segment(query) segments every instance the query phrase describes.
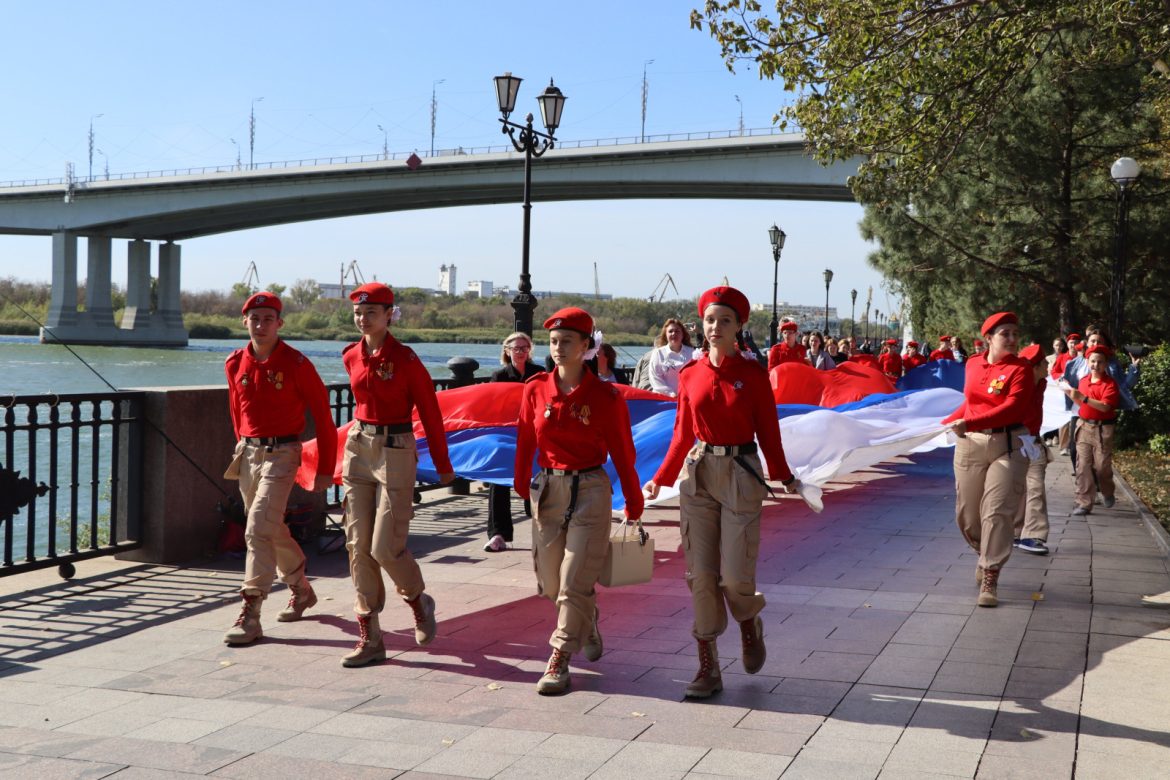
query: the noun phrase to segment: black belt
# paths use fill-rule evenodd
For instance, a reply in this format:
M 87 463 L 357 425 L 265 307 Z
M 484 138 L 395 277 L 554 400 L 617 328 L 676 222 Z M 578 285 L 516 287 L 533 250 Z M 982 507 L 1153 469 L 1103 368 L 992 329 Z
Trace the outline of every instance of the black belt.
M 718 456 L 731 456 L 733 457 L 757 453 L 757 446 L 755 442 L 750 442 L 746 444 L 736 445 L 714 445 L 699 441 L 704 452 Z
M 354 423 L 362 433 L 376 436 L 381 435 L 395 435 L 413 433 L 413 425 L 410 423 L 393 423 L 385 425 L 378 425 L 364 422 L 359 420 Z
M 543 472 L 548 475 L 559 476 L 576 476 L 600 470 L 604 467 L 600 465 L 583 469 L 573 470 L 550 468 L 542 468 Z
M 1026 427 L 1021 424 L 1016 424 L 1014 425 L 971 431 L 972 433 L 987 434 L 992 434 L 1007 433 L 1016 429 Z
M 1116 425 L 1116 419 L 1110 420 L 1102 420 L 1090 419 L 1081 417 L 1079 419 L 1081 423 L 1096 426 L 1101 426 Z
M 265 446 L 270 448 L 282 444 L 296 442 L 300 440 L 299 435 L 287 435 L 289 436 L 267 437 L 242 437 L 244 442 L 247 444 L 259 446 Z
M 583 469 L 573 470 L 558 469 L 546 467 L 542 469 L 546 475 L 561 476 L 571 476 L 570 495 L 569 503 L 564 515 L 564 523 L 563 527 L 567 529 L 575 512 L 578 498 L 580 479 L 582 475 L 601 470 L 601 465 Z

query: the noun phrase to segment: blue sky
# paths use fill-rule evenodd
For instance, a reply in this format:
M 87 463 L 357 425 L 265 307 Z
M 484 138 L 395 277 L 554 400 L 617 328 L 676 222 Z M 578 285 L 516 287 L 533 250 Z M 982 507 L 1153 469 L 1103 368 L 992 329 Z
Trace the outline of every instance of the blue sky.
M 0 181 L 61 176 L 68 160 L 82 176 L 88 169 L 88 129 L 92 117 L 95 133 L 94 171 L 125 172 L 233 163 L 239 153 L 248 161 L 248 112 L 255 97 L 257 162 L 380 152 L 384 139 L 391 151 L 429 150 L 432 87 L 437 93 L 436 148 L 503 144 L 491 78 L 507 69 L 523 77 L 518 114 L 552 77 L 569 98 L 558 135 L 567 141 L 639 134 L 643 64 L 648 64 L 647 135 L 734 129 L 742 116 L 746 128 L 768 128 L 777 109 L 791 99 L 777 82 L 760 81 L 753 70 L 729 74 L 708 34 L 689 29 L 690 2 L 334 2 L 87 3 L 50 1 L 6 4 L 4 31 L 0 36 L 0 102 Z M 781 300 L 811 304 L 824 302 L 823 268 L 836 272 L 830 303 L 848 313 L 848 288 L 874 285 L 875 308 L 892 309 L 865 257 L 874 248 L 861 240 L 855 227 L 862 213 L 855 204 L 699 200 L 539 203 L 539 173 L 534 176 L 532 270 L 535 287 L 591 291 L 595 261 L 604 293 L 646 296 L 668 271 L 686 297 L 728 278 L 756 301 L 770 300 L 773 267 L 766 229 L 775 221 L 790 235 L 781 262 Z M 410 212 L 304 223 L 184 241 L 184 289 L 228 288 L 254 260 L 263 280 L 288 284 L 301 277 L 333 280 L 341 263 L 356 258 L 366 274 L 395 285 L 436 286 L 440 263 L 456 263 L 460 287 L 473 278 L 515 285 L 519 267 L 521 217 L 519 176 L 516 204 Z M 29 279 L 49 278 L 49 239 L 0 236 L 0 275 Z M 125 278 L 124 258 L 115 261 L 114 280 Z

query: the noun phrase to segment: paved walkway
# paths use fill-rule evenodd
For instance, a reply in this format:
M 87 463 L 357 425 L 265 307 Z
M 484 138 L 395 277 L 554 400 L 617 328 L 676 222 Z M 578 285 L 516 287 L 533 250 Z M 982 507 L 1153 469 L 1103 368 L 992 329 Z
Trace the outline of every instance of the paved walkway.
M 220 638 L 237 613 L 238 560 L 186 568 L 135 566 L 102 577 L 24 590 L 0 600 L 0 772 L 27 777 L 296 777 L 661 778 L 731 776 L 759 778 L 1164 777 L 1170 772 L 1170 610 L 1141 606 L 1141 595 L 1170 591 L 1166 557 L 1124 494 L 1113 509 L 1073 519 L 1068 460 L 1059 458 L 1049 470 L 1054 554 L 1043 558 L 1016 552 L 1002 576 L 999 609 L 976 609 L 975 559 L 954 528 L 949 450 L 860 473 L 829 491 L 823 515 L 788 497 L 766 509 L 758 585 L 766 595 L 767 664 L 757 676 L 743 674 L 733 633 L 721 641 L 725 692 L 707 703 L 682 702 L 682 689 L 697 668 L 674 508 L 648 513 L 660 558 L 653 583 L 600 593 L 606 653 L 596 664 L 574 663 L 573 692 L 562 698 L 539 698 L 532 689 L 547 656 L 553 609 L 534 595 L 527 522 L 519 525 L 516 552 L 483 554 L 484 498 L 456 498 L 424 507 L 413 543 L 439 606 L 439 638 L 427 649 L 414 648 L 408 609 L 395 605 L 383 616 L 394 657 L 376 668 L 343 670 L 337 660 L 355 641 L 344 553 L 316 557 L 310 569 L 322 601 L 307 620 L 293 625 L 273 622 L 285 591 L 268 602 L 265 640 L 250 648 L 226 649 Z

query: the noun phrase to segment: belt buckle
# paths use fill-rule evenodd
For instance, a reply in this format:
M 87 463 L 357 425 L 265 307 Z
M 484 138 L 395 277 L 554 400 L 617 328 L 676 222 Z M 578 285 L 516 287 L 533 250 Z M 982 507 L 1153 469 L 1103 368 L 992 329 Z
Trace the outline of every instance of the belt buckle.
M 731 447 L 723 445 L 712 445 L 712 454 L 719 456 L 726 456 L 731 454 Z

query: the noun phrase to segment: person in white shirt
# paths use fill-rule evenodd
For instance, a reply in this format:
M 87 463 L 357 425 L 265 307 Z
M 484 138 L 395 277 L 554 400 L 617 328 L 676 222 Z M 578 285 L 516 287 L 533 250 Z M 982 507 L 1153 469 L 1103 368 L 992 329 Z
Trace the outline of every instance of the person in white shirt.
M 649 363 L 650 388 L 655 392 L 676 397 L 678 390 L 678 371 L 692 359 L 694 351 L 689 335 L 683 323 L 677 319 L 671 318 L 666 321 L 659 336 L 656 340 L 656 349 L 652 351 Z

